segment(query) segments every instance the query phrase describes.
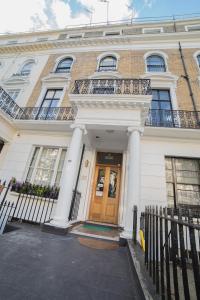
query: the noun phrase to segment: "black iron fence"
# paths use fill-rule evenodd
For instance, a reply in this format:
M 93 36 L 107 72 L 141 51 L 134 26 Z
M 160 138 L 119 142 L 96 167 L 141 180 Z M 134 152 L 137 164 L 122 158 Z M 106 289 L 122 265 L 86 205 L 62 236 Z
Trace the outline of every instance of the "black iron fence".
M 5 227 L 9 218 L 11 218 L 15 207 L 14 204 L 14 202 L 10 202 L 4 201 L 6 202 L 1 202 L 0 205 L 0 234 L 3 234 Z
M 43 186 L 36 185 L 28 183 L 20 183 L 13 179 L 6 185 L 5 181 L 0 184 L 0 227 L 2 220 L 5 228 L 5 220 L 9 218 L 11 220 L 16 220 L 34 223 L 40 224 L 49 221 L 52 217 L 57 199 L 59 194 L 59 188 L 55 187 Z M 9 216 L 7 215 L 9 211 Z M 12 209 L 9 208 L 12 207 Z
M 72 94 L 116 94 L 123 95 L 121 94 L 128 95 L 151 95 L 152 92 L 150 83 L 150 79 L 85 79 L 81 80 L 76 80 L 72 89 Z
M 155 284 L 156 292 L 161 295 L 161 299 L 188 299 L 200 299 L 200 216 L 196 211 L 195 216 L 191 210 L 173 209 L 166 209 L 151 207 L 146 207 L 144 214 L 143 213 L 144 228 L 140 228 L 144 232 L 145 240 L 145 265 L 154 284 Z
M 200 129 L 200 112 L 191 111 L 177 110 L 165 110 L 159 109 L 161 110 L 154 109 L 150 109 L 149 112 L 147 119 L 145 123 L 146 126 L 159 127 L 183 128 L 194 129 Z
M 73 193 L 71 205 L 69 215 L 69 221 L 72 221 L 77 219 L 78 215 L 79 208 L 81 196 L 81 193 L 77 191 L 73 191 Z
M 48 198 L 43 197 L 29 194 L 25 194 L 22 193 L 18 194 L 18 195 L 14 210 L 12 216 L 13 219 L 16 220 L 24 221 L 33 223 L 37 223 L 39 224 L 44 223 L 50 220 L 52 215 L 53 207 L 54 209 L 55 200 L 51 194 Z

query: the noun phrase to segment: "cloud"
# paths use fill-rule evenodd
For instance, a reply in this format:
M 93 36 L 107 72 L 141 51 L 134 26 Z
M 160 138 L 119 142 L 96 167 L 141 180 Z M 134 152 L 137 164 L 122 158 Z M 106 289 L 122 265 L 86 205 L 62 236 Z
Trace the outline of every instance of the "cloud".
M 90 19 L 90 13 L 87 11 L 93 9 L 92 21 L 93 23 L 106 22 L 107 18 L 107 4 L 99 1 L 100 0 L 74 0 L 72 1 L 66 0 L 0 0 L 0 33 L 11 32 L 22 32 L 32 30 L 39 30 L 61 28 L 71 25 L 89 24 Z M 109 21 L 115 21 L 130 18 L 131 16 L 131 0 L 109 0 Z M 133 15 L 137 17 L 137 13 L 133 7 Z M 148 4 L 151 0 L 144 0 Z
M 152 6 L 155 1 L 153 0 L 144 0 L 144 6 L 150 8 L 152 8 Z

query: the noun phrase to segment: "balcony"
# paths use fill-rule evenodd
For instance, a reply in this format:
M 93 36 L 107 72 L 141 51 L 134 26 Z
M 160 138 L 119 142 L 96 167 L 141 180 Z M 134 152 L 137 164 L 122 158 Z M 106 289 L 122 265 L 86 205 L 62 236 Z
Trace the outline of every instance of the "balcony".
M 9 95 L 1 86 L 0 89 L 0 110 L 1 110 L 12 118 L 16 118 L 17 115 L 22 113 L 23 111 L 15 102 Z
M 70 121 L 74 120 L 76 112 L 75 111 L 72 107 L 49 107 L 51 108 L 45 107 L 19 107 L 15 102 L 1 86 L 0 89 L 0 110 L 4 112 L 6 114 L 13 119 L 24 120 L 51 120 L 66 121 Z
M 91 94 L 116 95 L 151 95 L 151 91 L 150 80 L 148 79 L 85 79 L 81 80 L 76 80 L 73 87 L 71 92 L 72 94 L 81 95 Z
M 21 112 L 16 115 L 15 119 L 26 120 L 49 120 L 66 121 L 70 121 L 74 120 L 75 116 L 75 110 L 71 107 L 49 107 L 51 108 L 43 107 L 24 107 Z
M 149 113 L 145 123 L 146 126 L 157 127 L 177 128 L 192 129 L 200 129 L 200 112 L 179 110 L 160 110 L 152 109 L 148 111 L 150 112 Z

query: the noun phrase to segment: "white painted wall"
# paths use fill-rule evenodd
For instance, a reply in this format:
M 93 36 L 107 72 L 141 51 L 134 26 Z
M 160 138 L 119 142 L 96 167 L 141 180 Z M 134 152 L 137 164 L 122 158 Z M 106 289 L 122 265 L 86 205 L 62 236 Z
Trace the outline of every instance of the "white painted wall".
M 33 154 L 33 150 L 35 145 L 42 146 L 68 147 L 71 137 L 70 135 L 64 134 L 53 133 L 49 134 L 44 132 L 42 133 L 36 132 L 32 132 L 22 132 L 14 136 L 13 140 L 10 144 L 7 154 L 4 157 L 4 161 L 1 167 L 0 164 L 0 178 L 9 180 L 13 177 L 20 181 L 25 180 L 29 165 Z
M 159 138 L 151 138 L 143 137 L 141 144 L 141 208 L 142 211 L 146 205 L 160 205 L 164 206 L 167 205 L 166 185 L 165 170 L 165 156 L 184 157 L 196 158 L 200 158 L 200 141 L 195 140 L 191 140 Z
M 3 64 L 0 68 L 0 84 L 5 90 L 20 89 L 20 93 L 16 99 L 16 103 L 21 107 L 26 106 L 28 100 L 34 88 L 43 69 L 47 62 L 49 55 L 44 53 L 24 53 L 22 56 L 22 54 L 6 56 L 0 56 L 0 62 Z M 12 75 L 19 72 L 24 63 L 30 59 L 34 59 L 35 63 L 29 76 L 21 77 L 26 81 L 18 80 L 16 76 L 12 78 Z

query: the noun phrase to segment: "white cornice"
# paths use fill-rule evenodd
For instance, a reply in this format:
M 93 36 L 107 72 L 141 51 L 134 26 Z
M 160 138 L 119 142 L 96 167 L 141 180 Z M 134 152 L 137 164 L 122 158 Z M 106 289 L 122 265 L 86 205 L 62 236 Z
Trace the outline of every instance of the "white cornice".
M 32 42 L 20 44 L 8 45 L 0 45 L 0 54 L 16 53 L 27 52 L 46 51 L 47 50 L 69 48 L 69 49 L 74 48 L 86 47 L 86 48 L 102 46 L 106 50 L 105 46 L 111 46 L 111 49 L 116 49 L 120 46 L 125 46 L 134 49 L 136 44 L 141 44 L 146 45 L 147 49 L 151 49 L 149 47 L 150 44 L 154 45 L 153 49 L 157 48 L 158 50 L 160 44 L 165 44 L 165 48 L 168 43 L 175 43 L 179 40 L 185 43 L 194 43 L 199 45 L 195 47 L 199 47 L 200 44 L 199 39 L 199 32 L 180 32 L 176 33 L 165 33 L 157 35 L 143 34 L 127 36 L 104 37 L 94 38 L 84 38 L 76 40 L 68 40 L 70 39 L 62 40 L 51 40 L 43 42 Z M 109 52 L 109 47 L 107 49 Z

